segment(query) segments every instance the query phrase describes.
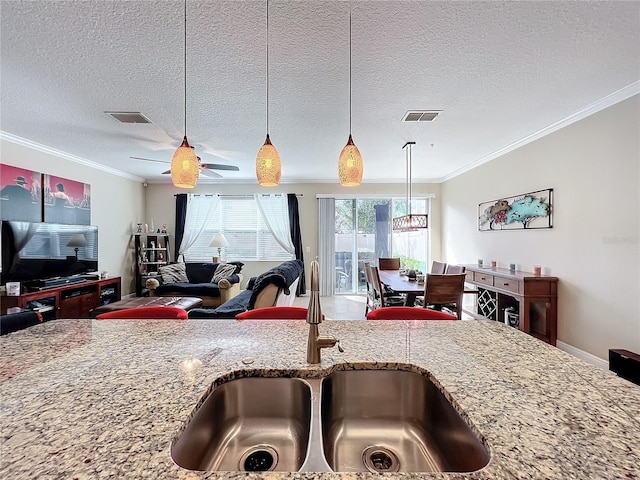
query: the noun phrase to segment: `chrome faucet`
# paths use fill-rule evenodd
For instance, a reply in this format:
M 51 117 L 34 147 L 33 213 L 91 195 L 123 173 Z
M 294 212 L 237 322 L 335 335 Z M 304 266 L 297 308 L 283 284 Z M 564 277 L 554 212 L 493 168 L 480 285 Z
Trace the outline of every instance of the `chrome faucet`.
M 332 348 L 337 344 L 339 352 L 344 352 L 339 340 L 333 336 L 323 336 L 319 334 L 318 326 L 322 321 L 322 314 L 319 295 L 319 263 L 315 260 L 311 262 L 311 296 L 308 308 L 306 321 L 310 325 L 307 348 L 307 362 L 311 364 L 317 364 L 321 363 L 321 348 Z

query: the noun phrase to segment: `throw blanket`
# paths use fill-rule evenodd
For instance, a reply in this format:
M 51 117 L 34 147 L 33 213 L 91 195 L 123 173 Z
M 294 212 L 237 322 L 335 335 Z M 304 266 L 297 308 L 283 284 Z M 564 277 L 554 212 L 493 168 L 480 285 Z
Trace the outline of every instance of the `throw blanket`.
M 250 310 L 254 308 L 255 302 L 258 295 L 265 286 L 272 284 L 284 290 L 285 294 L 289 294 L 289 286 L 303 273 L 303 263 L 298 259 L 287 261 L 265 272 L 257 277 L 251 287 L 252 293 L 248 308 Z
M 214 318 L 224 319 L 235 318 L 236 315 L 245 311 L 251 295 L 252 294 L 251 290 L 245 290 L 215 309 L 201 308 L 197 308 L 189 310 L 188 315 L 189 319 L 216 319 Z

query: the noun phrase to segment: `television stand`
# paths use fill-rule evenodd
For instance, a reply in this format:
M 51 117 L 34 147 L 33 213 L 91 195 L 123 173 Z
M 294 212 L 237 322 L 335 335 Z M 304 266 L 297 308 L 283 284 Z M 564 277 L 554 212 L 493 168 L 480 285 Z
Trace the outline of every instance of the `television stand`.
M 100 306 L 119 301 L 121 297 L 121 277 L 114 277 L 98 280 L 87 280 L 80 277 L 69 277 L 80 280 L 57 286 L 45 287 L 37 291 L 25 293 L 19 296 L 8 296 L 2 297 L 2 304 L 1 313 L 6 314 L 7 308 L 18 307 L 24 310 L 37 310 L 41 312 L 45 321 L 61 318 L 90 318 L 89 311 Z
M 73 276 L 71 277 L 57 277 L 41 280 L 31 281 L 24 284 L 25 288 L 28 292 L 39 291 L 74 284 L 83 282 L 87 281 L 85 279 L 79 276 Z

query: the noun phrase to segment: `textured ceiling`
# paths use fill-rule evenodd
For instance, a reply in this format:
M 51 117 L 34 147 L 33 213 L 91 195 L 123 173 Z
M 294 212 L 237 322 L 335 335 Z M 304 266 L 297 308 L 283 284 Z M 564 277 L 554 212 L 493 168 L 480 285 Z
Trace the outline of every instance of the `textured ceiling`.
M 640 74 L 640 1 L 521 1 L 517 2 L 479 1 L 352 1 L 352 132 L 365 161 L 364 182 L 405 182 L 403 143 L 417 141 L 413 154 L 413 181 L 440 181 L 490 158 L 546 128 L 592 106 L 609 95 L 637 93 Z M 168 181 L 163 164 L 129 159 L 133 156 L 169 161 L 184 134 L 183 93 L 184 3 L 171 1 L 1 1 L 1 98 L 0 129 L 6 136 L 16 136 L 154 182 Z M 269 3 L 270 47 L 270 135 L 283 160 L 282 182 L 337 182 L 337 159 L 349 132 L 349 2 L 274 0 Z M 265 1 L 187 1 L 187 134 L 204 162 L 238 164 L 240 172 L 222 172 L 225 182 L 255 181 L 254 160 L 266 134 Z M 415 109 L 443 110 L 433 123 L 408 124 L 400 122 L 406 112 Z M 104 111 L 140 111 L 154 123 L 121 125 Z

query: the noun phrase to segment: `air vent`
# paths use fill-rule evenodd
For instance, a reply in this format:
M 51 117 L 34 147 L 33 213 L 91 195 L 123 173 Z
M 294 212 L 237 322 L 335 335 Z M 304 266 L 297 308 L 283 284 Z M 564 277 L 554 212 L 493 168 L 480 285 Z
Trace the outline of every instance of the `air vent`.
M 149 124 L 152 123 L 149 119 L 139 112 L 104 112 L 109 115 L 121 123 L 125 123 L 129 124 L 134 123 L 145 123 Z
M 434 120 L 442 111 L 430 110 L 416 110 L 414 111 L 408 111 L 403 118 L 402 122 L 430 122 Z

